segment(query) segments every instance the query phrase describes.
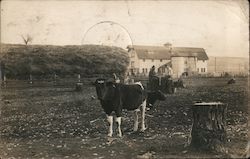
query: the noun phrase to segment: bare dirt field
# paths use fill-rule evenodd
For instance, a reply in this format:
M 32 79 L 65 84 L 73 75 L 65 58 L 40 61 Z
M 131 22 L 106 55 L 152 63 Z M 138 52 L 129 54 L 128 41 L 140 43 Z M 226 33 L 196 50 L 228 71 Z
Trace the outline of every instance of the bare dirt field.
M 0 158 L 70 158 L 96 158 L 100 159 L 105 158 L 177 158 L 219 158 L 223 157 L 240 158 L 246 157 L 245 153 L 248 139 L 247 128 L 248 90 L 248 78 L 237 78 L 235 84 L 227 85 L 227 78 L 198 78 L 196 79 L 185 79 L 184 82 L 187 87 L 183 89 L 178 89 L 176 93 L 167 95 L 167 100 L 156 103 L 153 109 L 146 112 L 146 122 L 147 130 L 143 133 L 132 133 L 133 123 L 132 113 L 124 111 L 122 123 L 123 137 L 121 138 L 115 136 L 111 138 L 107 137 L 108 124 L 104 113 L 98 100 L 90 97 L 96 95 L 94 86 L 89 85 L 84 85 L 83 93 L 74 91 L 74 85 L 55 86 L 51 85 L 30 85 L 14 84 L 1 88 L 0 93 L 1 102 L 0 109 Z M 219 101 L 228 104 L 227 123 L 227 144 L 225 153 L 206 152 L 202 152 L 191 149 L 188 145 L 192 122 L 192 113 L 191 106 L 196 101 L 215 102 Z

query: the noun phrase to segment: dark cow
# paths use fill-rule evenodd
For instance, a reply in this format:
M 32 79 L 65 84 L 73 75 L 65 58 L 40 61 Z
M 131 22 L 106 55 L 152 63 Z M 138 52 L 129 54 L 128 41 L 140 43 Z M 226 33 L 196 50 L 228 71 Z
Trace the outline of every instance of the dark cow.
M 99 99 L 102 107 L 107 115 L 107 119 L 109 123 L 109 131 L 108 136 L 112 136 L 113 132 L 113 117 L 110 113 L 115 112 L 116 117 L 116 121 L 118 124 L 118 132 L 120 137 L 122 136 L 121 127 L 121 120 L 122 110 L 124 109 L 131 110 L 135 111 L 135 116 L 134 131 L 137 131 L 139 122 L 138 121 L 138 112 L 141 111 L 141 129 L 142 133 L 146 128 L 145 127 L 145 117 L 147 94 L 146 90 L 144 88 L 140 82 L 135 83 L 130 85 L 126 84 L 116 83 L 107 81 L 104 79 L 97 79 L 95 82 L 96 90 L 98 99 Z M 154 99 L 155 101 L 155 96 Z
M 165 95 L 159 90 L 157 91 L 150 92 L 152 91 L 148 92 L 147 93 L 147 106 L 148 108 L 152 108 L 155 103 L 157 100 L 161 100 L 162 101 L 166 99 Z
M 232 78 L 226 83 L 229 84 L 235 84 L 236 82 L 237 81 L 233 78 Z
M 167 77 L 160 77 L 162 78 L 156 77 L 152 78 L 149 82 L 148 85 L 148 89 L 152 91 L 160 90 L 167 94 L 171 94 L 175 93 L 176 89 L 179 88 L 185 88 L 184 84 L 182 79 L 178 79 L 177 81 L 173 81 L 173 79 L 169 76 L 165 76 Z
M 185 88 L 184 84 L 182 79 L 178 79 L 178 80 L 173 82 L 173 86 L 176 88 Z

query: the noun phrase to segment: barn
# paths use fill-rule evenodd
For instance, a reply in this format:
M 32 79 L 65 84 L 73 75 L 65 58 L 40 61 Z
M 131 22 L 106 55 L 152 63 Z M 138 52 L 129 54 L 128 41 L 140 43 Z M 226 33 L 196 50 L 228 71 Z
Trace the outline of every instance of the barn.
M 206 53 L 204 48 L 181 47 L 172 47 L 171 43 L 167 43 L 162 46 L 153 46 L 135 45 L 127 47 L 129 54 L 130 60 L 129 69 L 129 73 L 131 74 L 147 76 L 151 67 L 154 65 L 159 74 L 164 73 L 165 69 L 164 69 L 167 65 L 171 64 L 173 71 L 173 76 L 177 78 L 184 74 L 189 76 L 191 75 L 195 75 L 199 74 L 203 75 L 207 74 L 207 65 L 208 57 Z

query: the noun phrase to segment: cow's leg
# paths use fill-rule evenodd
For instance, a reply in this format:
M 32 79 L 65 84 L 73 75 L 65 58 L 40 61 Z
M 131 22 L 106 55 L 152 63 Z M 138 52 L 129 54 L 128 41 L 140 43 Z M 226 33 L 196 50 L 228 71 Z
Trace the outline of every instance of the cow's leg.
M 109 115 L 107 116 L 107 120 L 109 124 L 109 131 L 108 136 L 111 137 L 112 137 L 113 131 L 113 116 Z
M 121 137 L 122 137 L 121 124 L 121 117 L 120 116 L 116 118 L 116 122 L 118 123 L 118 136 Z
M 141 106 L 141 121 L 142 119 L 141 126 L 141 131 L 144 132 L 145 128 L 146 130 L 145 123 L 145 118 L 146 104 L 146 100 L 144 101 L 143 102 Z
M 137 131 L 138 129 L 138 123 L 139 125 L 138 118 L 138 112 L 139 110 L 138 109 L 134 111 L 135 115 L 134 120 L 134 127 L 133 131 Z

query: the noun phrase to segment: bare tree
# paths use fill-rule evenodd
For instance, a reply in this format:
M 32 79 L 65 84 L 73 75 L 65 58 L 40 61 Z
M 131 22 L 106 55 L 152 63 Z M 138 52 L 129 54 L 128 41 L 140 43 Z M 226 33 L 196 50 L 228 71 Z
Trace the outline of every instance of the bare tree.
M 28 46 L 28 42 L 29 43 L 34 39 L 28 34 L 25 36 L 21 35 L 22 38 L 26 46 L 27 44 Z

